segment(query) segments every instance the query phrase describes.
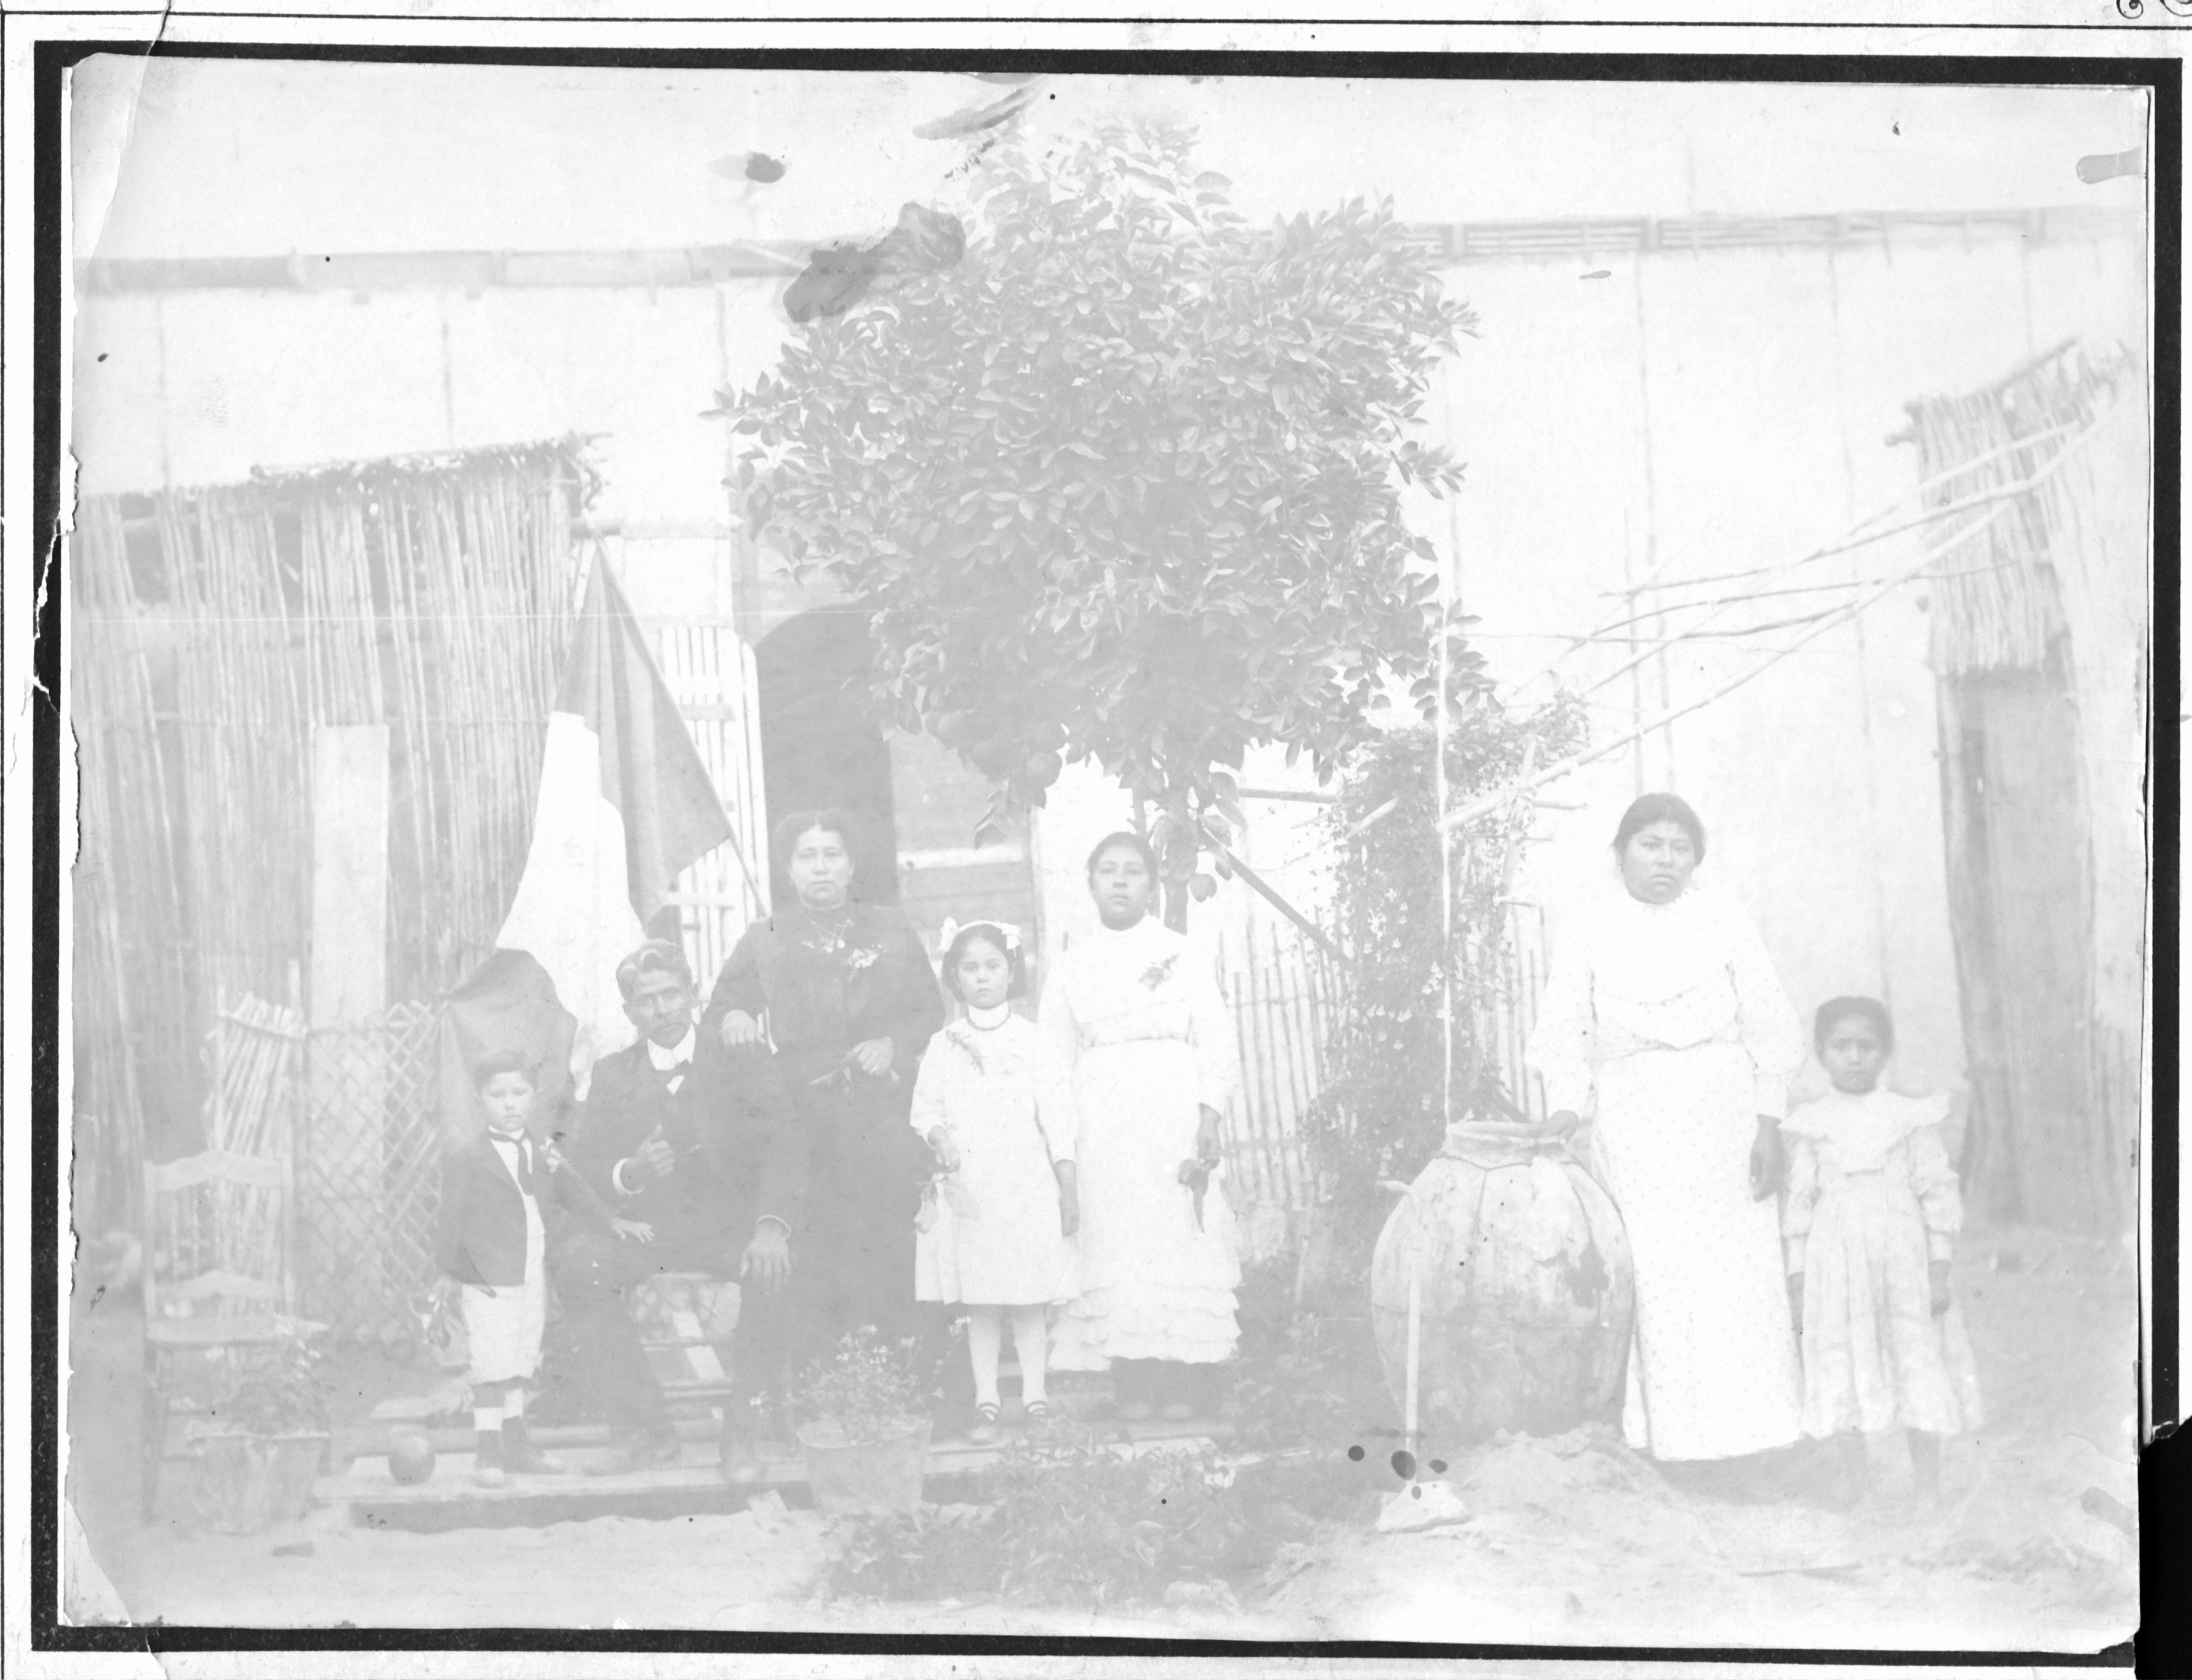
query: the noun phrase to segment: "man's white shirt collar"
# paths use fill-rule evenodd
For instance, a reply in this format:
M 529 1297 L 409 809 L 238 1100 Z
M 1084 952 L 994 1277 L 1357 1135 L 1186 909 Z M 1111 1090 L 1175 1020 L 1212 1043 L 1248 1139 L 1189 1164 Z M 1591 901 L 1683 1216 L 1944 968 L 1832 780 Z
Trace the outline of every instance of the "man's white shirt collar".
M 665 1049 L 651 1038 L 645 1038 L 650 1065 L 659 1071 L 666 1071 L 682 1062 L 689 1064 L 694 1059 L 697 1043 L 697 1026 L 688 1026 L 688 1031 L 675 1047 Z

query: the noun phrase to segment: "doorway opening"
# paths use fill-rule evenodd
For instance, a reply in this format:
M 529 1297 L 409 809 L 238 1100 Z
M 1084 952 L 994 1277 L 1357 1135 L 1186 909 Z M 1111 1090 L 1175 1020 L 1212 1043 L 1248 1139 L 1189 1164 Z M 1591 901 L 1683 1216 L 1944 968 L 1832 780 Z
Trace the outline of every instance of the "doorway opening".
M 764 795 L 772 825 L 794 812 L 836 807 L 848 812 L 859 827 L 853 853 L 855 895 L 870 903 L 896 904 L 899 897 L 891 753 L 869 689 L 871 653 L 866 614 L 856 608 L 824 607 L 788 619 L 764 637 L 756 649 Z M 791 901 L 782 857 L 770 858 L 776 903 Z

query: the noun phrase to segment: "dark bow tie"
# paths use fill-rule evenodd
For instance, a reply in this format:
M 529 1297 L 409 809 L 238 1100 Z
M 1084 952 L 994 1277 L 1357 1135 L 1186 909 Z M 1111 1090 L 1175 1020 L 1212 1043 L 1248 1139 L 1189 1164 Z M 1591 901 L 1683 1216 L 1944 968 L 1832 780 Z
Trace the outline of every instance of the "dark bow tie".
M 516 1175 L 522 1189 L 528 1194 L 534 1194 L 537 1180 L 537 1166 L 534 1151 L 528 1138 L 522 1136 L 514 1138 L 496 1134 L 496 1143 L 511 1146 L 516 1153 Z

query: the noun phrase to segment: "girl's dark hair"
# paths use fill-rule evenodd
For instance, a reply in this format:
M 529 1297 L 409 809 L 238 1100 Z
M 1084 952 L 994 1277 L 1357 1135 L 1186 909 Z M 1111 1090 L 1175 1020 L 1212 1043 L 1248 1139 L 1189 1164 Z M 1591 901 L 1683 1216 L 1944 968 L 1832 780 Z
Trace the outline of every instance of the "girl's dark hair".
M 1875 1029 L 1887 1051 L 1893 1051 L 1896 1037 L 1890 1014 L 1883 1003 L 1868 997 L 1847 996 L 1833 998 L 1820 1006 L 1815 1014 L 1813 1038 L 1815 1054 L 1823 1054 L 1826 1039 L 1834 1026 L 1845 1019 L 1856 1016 L 1866 1020 Z
M 1027 980 L 1024 949 L 1009 948 L 1001 930 L 994 925 L 977 923 L 958 929 L 943 957 L 944 982 L 953 996 L 964 1003 L 957 977 L 958 966 L 969 946 L 979 940 L 991 944 L 1004 957 L 1008 968 L 1008 1000 L 1025 996 Z
M 536 1068 L 531 1057 L 521 1049 L 507 1049 L 488 1053 L 472 1064 L 471 1074 L 475 1091 L 482 1091 L 491 1080 L 502 1074 L 514 1072 L 521 1075 L 537 1089 L 539 1082 Z
M 1128 831 L 1119 831 L 1106 836 L 1098 843 L 1088 855 L 1086 871 L 1092 881 L 1097 864 L 1107 852 L 1122 847 L 1133 850 L 1141 857 L 1154 883 L 1160 874 L 1159 866 L 1154 849 L 1143 837 Z
M 859 830 L 851 813 L 841 808 L 833 807 L 792 812 L 778 821 L 771 830 L 771 849 L 780 869 L 785 867 L 801 837 L 809 831 L 818 829 L 836 835 L 848 854 L 858 855 L 860 842 Z
M 1659 821 L 1675 821 L 1687 831 L 1693 843 L 1698 860 L 1702 862 L 1706 854 L 1706 837 L 1702 822 L 1689 803 L 1673 793 L 1656 792 L 1639 797 L 1625 811 L 1618 826 L 1613 848 L 1618 855 L 1639 831 Z

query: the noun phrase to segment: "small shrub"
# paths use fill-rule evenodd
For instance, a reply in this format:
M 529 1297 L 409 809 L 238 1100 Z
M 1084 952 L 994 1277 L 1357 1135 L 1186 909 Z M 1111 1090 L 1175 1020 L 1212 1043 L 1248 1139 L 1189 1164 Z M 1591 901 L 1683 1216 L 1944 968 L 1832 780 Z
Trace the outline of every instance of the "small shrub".
M 903 1517 L 864 1519 L 852 1526 L 831 1576 L 836 1591 L 903 1599 L 999 1594 L 1019 1603 L 1068 1604 L 1088 1608 L 1156 1598 L 1171 1582 L 1254 1569 L 1278 1543 L 1253 1527 L 1248 1505 L 1233 1491 L 1234 1477 L 1210 1447 L 1152 1451 L 1130 1458 L 1082 1431 L 1065 1428 L 1051 1437 L 1013 1442 L 985 1480 L 978 1511 L 959 1521 Z
M 265 1436 L 323 1431 L 328 1427 L 330 1387 L 323 1374 L 324 1353 L 314 1337 L 291 1329 L 273 1342 L 253 1346 L 225 1346 L 214 1350 L 209 1357 L 219 1374 L 203 1419 L 192 1420 L 189 1431 L 201 1435 L 237 1433 Z
M 910 1338 L 895 1344 L 886 1342 L 872 1328 L 864 1327 L 839 1340 L 832 1354 L 810 1366 L 793 1390 L 790 1399 L 796 1415 L 808 1420 L 833 1422 L 843 1431 L 847 1445 L 861 1445 L 878 1443 L 905 1420 L 919 1418 L 931 1394 L 920 1375 L 921 1357 L 917 1342 Z
M 1505 939 L 1504 860 L 1529 820 L 1527 807 L 1492 811 L 1450 835 L 1441 834 L 1441 791 L 1448 811 L 1512 783 L 1535 748 L 1538 764 L 1558 763 L 1584 741 L 1585 717 L 1579 700 L 1563 693 L 1534 712 L 1516 716 L 1482 694 L 1453 707 L 1448 718 L 1441 781 L 1437 731 L 1423 724 L 1393 729 L 1356 754 L 1327 820 L 1333 843 L 1333 923 L 1358 960 L 1349 974 L 1327 1046 L 1330 1075 L 1307 1120 L 1310 1150 L 1338 1223 L 1355 1237 L 1374 1232 L 1391 1208 L 1383 1181 L 1413 1179 L 1439 1148 L 1447 1123 L 1469 1117 L 1516 1118 L 1519 1096 L 1502 1088 L 1490 1019 L 1502 986 L 1498 957 Z

